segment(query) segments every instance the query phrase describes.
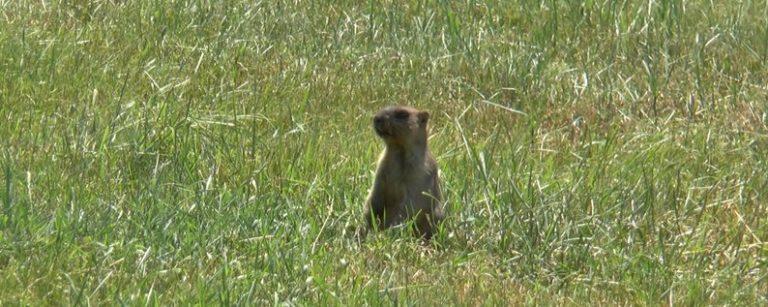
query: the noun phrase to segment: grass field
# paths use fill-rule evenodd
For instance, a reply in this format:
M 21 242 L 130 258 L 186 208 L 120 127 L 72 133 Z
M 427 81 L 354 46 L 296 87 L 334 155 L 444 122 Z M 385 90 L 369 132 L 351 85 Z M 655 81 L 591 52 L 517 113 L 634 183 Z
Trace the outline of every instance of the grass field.
M 548 1 L 266 1 L 0 1 L 0 305 L 119 304 L 241 304 L 359 305 L 512 304 L 768 305 L 768 14 L 767 1 Z M 432 112 L 430 145 L 440 165 L 449 218 L 430 246 L 397 231 L 378 233 L 359 245 L 353 237 L 382 144 L 371 130 L 371 116 L 380 107 L 404 103 Z

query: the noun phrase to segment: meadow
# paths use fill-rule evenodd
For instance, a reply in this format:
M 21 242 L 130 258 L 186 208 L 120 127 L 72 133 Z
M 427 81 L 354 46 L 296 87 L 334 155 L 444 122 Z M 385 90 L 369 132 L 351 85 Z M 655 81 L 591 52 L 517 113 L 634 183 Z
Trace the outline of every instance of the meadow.
M 648 0 L 382 1 L 0 1 L 0 305 L 165 305 L 169 304 L 342 305 L 625 305 L 768 305 L 768 5 L 765 0 L 723 1 Z M 382 144 L 371 129 L 371 116 L 381 107 L 402 104 L 430 111 L 430 145 L 440 166 L 449 218 L 429 245 L 396 230 L 373 234 L 360 244 L 354 237 Z

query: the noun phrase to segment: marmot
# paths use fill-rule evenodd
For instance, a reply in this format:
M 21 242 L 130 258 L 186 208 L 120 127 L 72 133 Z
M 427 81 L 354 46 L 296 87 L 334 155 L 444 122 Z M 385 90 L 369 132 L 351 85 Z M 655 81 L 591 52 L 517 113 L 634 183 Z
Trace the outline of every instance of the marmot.
M 430 113 L 409 107 L 399 106 L 384 108 L 373 117 L 374 130 L 384 142 L 386 146 L 379 159 L 373 187 L 366 202 L 365 217 L 369 229 L 383 229 L 403 223 L 413 221 L 416 235 L 429 240 L 435 232 L 439 222 L 443 219 L 442 195 L 441 195 L 437 164 L 427 147 L 427 124 Z

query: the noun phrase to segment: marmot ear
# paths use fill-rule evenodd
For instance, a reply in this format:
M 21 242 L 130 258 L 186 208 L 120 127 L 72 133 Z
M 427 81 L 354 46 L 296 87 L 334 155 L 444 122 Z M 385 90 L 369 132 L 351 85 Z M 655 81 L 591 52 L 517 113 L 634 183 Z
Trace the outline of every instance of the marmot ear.
M 429 119 L 430 115 L 427 111 L 422 111 L 418 113 L 419 122 L 422 126 L 423 125 L 427 123 Z

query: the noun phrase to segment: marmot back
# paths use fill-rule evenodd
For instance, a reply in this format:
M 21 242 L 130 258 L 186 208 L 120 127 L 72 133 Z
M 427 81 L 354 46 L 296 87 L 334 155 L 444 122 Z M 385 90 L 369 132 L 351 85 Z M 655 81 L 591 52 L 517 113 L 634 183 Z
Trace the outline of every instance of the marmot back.
M 380 157 L 373 186 L 366 203 L 365 217 L 369 229 L 383 229 L 413 220 L 417 236 L 429 239 L 434 233 L 438 224 L 443 218 L 442 198 L 438 174 L 438 167 L 427 146 L 429 112 L 400 106 L 386 108 L 378 112 L 373 119 L 374 130 L 387 146 Z

